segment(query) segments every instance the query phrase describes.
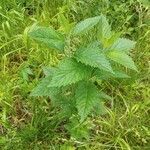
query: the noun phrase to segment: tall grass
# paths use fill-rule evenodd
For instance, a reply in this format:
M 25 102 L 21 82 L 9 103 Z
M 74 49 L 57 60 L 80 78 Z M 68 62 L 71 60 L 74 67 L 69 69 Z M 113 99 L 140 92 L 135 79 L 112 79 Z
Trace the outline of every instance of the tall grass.
M 16 150 L 21 149 L 60 149 L 64 150 L 79 149 L 90 149 L 133 150 L 150 150 L 150 89 L 149 85 L 150 81 L 149 77 L 150 75 L 150 66 L 149 62 L 150 58 L 150 9 L 137 1 L 129 0 L 125 1 L 115 0 L 111 1 L 97 0 L 85 1 L 87 0 L 67 0 L 63 1 L 59 0 L 27 0 L 1 0 L 0 3 L 0 136 L 0 143 L 1 149 L 12 149 Z M 58 60 L 54 53 L 50 51 L 46 47 L 42 47 L 29 40 L 27 34 L 30 26 L 35 23 L 45 26 L 53 25 L 57 28 L 58 21 L 56 16 L 60 11 L 64 11 L 66 17 L 73 21 L 78 21 L 88 17 L 98 15 L 101 13 L 107 15 L 112 26 L 115 30 L 123 32 L 124 36 L 126 36 L 137 41 L 136 47 L 132 52 L 132 54 L 139 70 L 139 74 L 134 74 L 130 73 L 132 77 L 131 79 L 117 82 L 107 83 L 103 83 L 103 85 L 114 99 L 113 105 L 113 109 L 109 110 L 107 115 L 91 119 L 93 125 L 90 138 L 82 141 L 78 141 L 68 136 L 61 122 L 56 122 L 61 116 L 57 115 L 60 110 L 53 110 L 49 98 L 38 98 L 36 99 L 29 96 L 31 91 L 39 80 L 43 77 L 42 68 L 45 66 L 53 65 L 58 62 Z

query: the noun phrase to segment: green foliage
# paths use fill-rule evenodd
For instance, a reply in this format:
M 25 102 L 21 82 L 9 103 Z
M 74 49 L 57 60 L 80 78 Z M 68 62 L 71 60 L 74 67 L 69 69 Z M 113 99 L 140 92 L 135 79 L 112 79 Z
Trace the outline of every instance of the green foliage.
M 58 16 L 58 20 L 60 24 L 60 31 L 61 29 L 64 33 L 69 34 L 70 33 L 72 28 L 73 28 L 74 24 L 75 23 L 70 23 L 68 19 L 62 14 L 64 13 L 60 13 Z
M 81 124 L 78 119 L 74 116 L 70 118 L 70 122 L 65 126 L 67 130 L 68 130 L 72 137 L 76 139 L 80 139 L 81 140 L 83 138 L 88 139 L 89 137 L 89 131 L 90 127 L 88 126 L 91 125 L 87 123 L 89 122 L 85 122 Z
M 80 22 L 74 27 L 73 31 L 73 35 L 80 35 L 88 31 L 92 28 L 97 24 L 98 24 L 99 20 L 100 22 L 100 17 L 98 16 L 96 17 L 85 19 L 85 20 Z
M 80 116 L 80 122 L 84 122 L 95 106 L 101 114 L 105 113 L 104 103 L 99 101 L 102 99 L 109 98 L 106 94 L 100 94 L 99 88 L 95 85 L 95 81 L 101 80 L 111 78 L 127 78 L 129 76 L 120 71 L 113 71 L 112 66 L 113 64 L 111 60 L 124 66 L 130 69 L 137 70 L 132 60 L 126 53 L 135 46 L 135 42 L 133 42 L 124 38 L 118 38 L 118 34 L 114 35 L 111 30 L 111 28 L 105 16 L 103 15 L 91 18 L 86 19 L 80 22 L 71 29 L 66 27 L 69 23 L 65 17 L 61 15 L 62 18 L 59 17 L 60 22 L 63 27 L 66 39 L 71 42 L 72 35 L 68 34 L 70 31 L 74 36 L 81 35 L 86 32 L 95 27 L 98 30 L 97 35 L 97 42 L 91 43 L 83 47 L 82 42 L 79 48 L 74 48 L 75 52 L 73 51 L 70 56 L 66 55 L 71 47 L 70 42 L 63 42 L 67 44 L 65 46 L 70 48 L 65 50 L 63 57 L 60 61 L 54 72 L 43 80 L 32 93 L 33 96 L 49 96 L 53 99 L 57 94 L 57 92 L 55 96 L 51 95 L 55 90 L 55 88 L 68 87 L 68 92 L 70 93 L 68 96 L 69 101 L 74 101 L 75 98 L 76 103 L 71 104 L 78 109 L 74 112 L 76 117 Z M 37 30 L 33 30 L 29 35 L 34 38 L 44 43 L 50 39 L 51 45 L 56 44 L 51 39 L 60 40 L 62 39 L 57 32 L 51 29 L 41 27 Z M 68 104 L 66 96 L 64 103 Z M 91 80 L 94 76 L 96 80 Z M 63 98 L 58 98 L 60 102 Z M 76 47 L 75 43 L 72 47 Z M 69 109 L 68 106 L 66 111 Z M 107 45 L 109 41 L 109 46 Z M 75 86 L 72 85 L 75 84 Z
M 98 39 L 103 42 L 105 41 L 103 40 L 109 39 L 111 35 L 111 28 L 105 16 L 101 15 L 101 16 L 98 27 Z
M 108 72 L 100 70 L 97 69 L 94 73 L 95 77 L 96 75 L 96 79 L 98 79 L 103 80 L 101 79 L 106 80 L 113 78 L 130 78 L 127 74 L 122 71 L 114 70 L 113 69 L 113 73 Z
M 113 71 L 109 62 L 106 57 L 103 53 L 100 53 L 100 49 L 97 47 L 93 48 L 81 48 L 76 51 L 75 58 L 79 61 L 87 65 L 89 65 L 93 67 L 97 67 L 98 68 L 106 71 L 113 72 Z
M 132 60 L 126 53 L 114 50 L 112 52 L 111 50 L 108 54 L 108 57 L 112 60 L 126 67 L 134 70 L 137 71 L 136 65 L 135 67 L 133 60 L 132 62 Z
M 94 106 L 96 106 L 96 105 L 100 99 L 99 96 L 99 92 L 95 85 L 89 82 L 80 82 L 78 86 L 75 93 L 76 102 L 79 115 L 81 118 L 81 122 L 84 121 L 84 120 L 88 115 L 90 113 Z
M 54 29 L 46 27 L 37 27 L 33 26 L 32 28 L 33 28 L 30 32 L 29 34 L 30 36 L 31 37 L 36 40 L 36 41 L 41 42 L 45 44 L 50 48 L 55 49 L 59 49 L 57 50 L 63 51 L 65 43 L 64 44 L 64 39 L 62 35 L 55 31 Z
M 115 40 L 115 44 L 114 42 L 112 46 L 111 45 L 111 49 L 112 49 L 125 52 L 130 52 L 128 51 L 134 48 L 135 48 L 135 44 L 137 43 L 128 39 L 120 38 L 116 41 Z
M 48 87 L 58 87 L 65 86 L 70 84 L 75 83 L 81 80 L 88 78 L 90 75 L 90 71 L 91 73 L 90 67 L 89 67 L 77 62 L 77 61 L 72 58 L 68 58 L 66 59 L 65 59 L 60 63 L 58 68 L 54 74 L 51 81 L 48 85 L 50 86 Z
M 29 149 L 43 150 L 48 149 L 86 149 L 117 149 L 149 149 L 150 137 L 150 132 L 149 123 L 150 125 L 149 112 L 150 105 L 149 98 L 149 61 L 150 37 L 149 7 L 148 0 L 92 0 L 88 1 L 86 0 L 28 0 L 0 0 L 0 7 L 0 79 L 0 148 L 5 150 L 14 149 L 24 150 Z M 81 81 L 61 87 L 49 87 L 54 72 L 43 66 L 53 66 L 55 71 L 58 69 L 57 64 L 66 57 L 69 50 L 69 57 L 75 59 L 76 52 L 81 48 L 90 48 L 90 49 L 99 48 L 100 54 L 102 53 L 110 63 L 113 73 L 101 69 L 84 63 L 83 64 L 91 68 L 90 76 L 86 80 L 96 86 L 100 95 L 97 105 L 93 107 L 88 115 L 88 119 L 86 119 L 81 123 L 79 114 L 76 103 L 75 94 L 76 89 Z M 99 22 L 87 31 L 84 31 L 76 36 L 70 34 L 73 30 L 75 23 L 85 18 L 96 16 L 102 13 L 106 15 L 113 30 L 109 39 L 100 40 L 98 33 Z M 43 44 L 39 46 L 27 37 L 30 25 L 35 23 L 42 27 L 51 28 L 60 35 L 65 43 L 61 50 L 57 49 L 51 42 L 49 46 L 41 41 L 34 40 Z M 134 58 L 140 72 L 135 73 L 110 59 L 107 54 L 110 50 L 123 51 L 129 56 Z M 123 48 L 131 44 L 128 39 L 117 46 L 118 42 L 128 38 L 132 41 L 137 41 L 136 48 Z M 37 97 L 31 97 L 30 93 L 34 87 L 32 94 Z M 39 86 L 35 87 L 39 80 Z M 104 90 L 109 96 L 103 93 Z
M 52 77 L 50 74 L 49 76 L 48 76 L 43 79 L 42 80 L 38 85 L 32 92 L 31 96 L 51 96 L 56 93 L 58 94 L 58 92 L 57 88 L 52 87 L 48 87 L 49 81 L 51 81 Z

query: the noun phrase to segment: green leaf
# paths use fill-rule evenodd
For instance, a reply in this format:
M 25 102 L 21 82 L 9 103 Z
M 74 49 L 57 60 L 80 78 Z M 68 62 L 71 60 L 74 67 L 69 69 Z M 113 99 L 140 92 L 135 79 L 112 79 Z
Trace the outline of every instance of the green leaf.
M 136 42 L 132 41 L 128 39 L 122 38 L 120 38 L 115 42 L 114 43 L 111 47 L 110 49 L 115 50 L 121 51 L 128 52 L 132 49 L 136 47 L 135 46 Z
M 130 76 L 129 76 L 125 73 L 124 72 L 115 70 L 113 76 L 113 77 L 118 78 L 130 78 Z
M 58 87 L 65 86 L 70 84 L 75 83 L 86 78 L 90 76 L 91 70 L 91 68 L 87 66 L 84 65 L 84 64 L 77 62 L 75 59 L 70 58 L 63 60 L 59 65 L 59 66 L 57 70 L 53 75 L 52 81 L 50 82 L 49 86 L 54 87 Z
M 86 118 L 93 108 L 98 102 L 100 100 L 98 90 L 94 84 L 90 82 L 84 82 L 84 81 L 79 83 L 77 88 L 75 92 L 76 103 L 78 111 L 78 113 L 81 118 L 81 123 Z
M 105 106 L 105 100 L 107 100 L 111 102 L 112 102 L 113 98 L 108 95 L 105 93 L 101 91 L 100 90 L 99 94 L 101 101 L 98 101 L 98 102 L 94 108 L 94 109 L 96 112 L 96 114 L 101 115 L 103 115 L 107 113 L 107 110 Z
M 100 42 L 96 40 L 97 41 L 94 41 L 88 44 L 87 47 L 88 48 L 92 49 L 95 48 L 99 48 L 99 46 L 101 50 L 102 48 L 102 46 Z
M 109 50 L 109 49 L 114 43 L 115 42 L 118 40 L 121 34 L 121 32 L 117 33 L 116 32 L 112 32 L 110 38 L 106 39 L 104 39 L 103 44 L 103 48 L 105 48 L 105 50 Z
M 75 54 L 75 58 L 79 61 L 87 65 L 89 65 L 93 67 L 97 67 L 97 68 L 105 70 L 113 73 L 113 71 L 109 62 L 103 53 L 100 53 L 100 52 L 99 48 L 95 48 L 97 47 L 93 48 L 81 48 L 77 50 Z
M 97 17 L 94 17 L 86 19 L 85 20 L 80 22 L 75 26 L 73 31 L 73 35 L 80 35 L 88 31 L 92 28 L 97 24 L 98 24 L 98 23 L 100 20 L 100 16 L 95 16 Z
M 100 93 L 99 91 L 100 98 L 103 99 L 107 100 L 112 101 L 112 97 L 111 97 L 105 93 L 101 91 Z
M 63 117 L 69 118 L 74 114 L 76 113 L 76 109 L 75 105 L 76 107 L 75 100 L 70 98 L 69 98 L 66 96 L 67 97 L 62 100 L 62 99 L 61 97 L 59 101 L 58 105 L 59 103 L 58 107 L 62 106 L 61 107 L 61 111 L 60 112 Z
M 99 102 L 95 107 L 94 109 L 96 114 L 99 115 L 103 115 L 107 114 L 107 110 L 105 106 L 104 102 Z
M 25 68 L 22 68 L 20 73 L 23 79 L 23 80 L 28 81 L 29 81 L 29 75 L 33 75 L 33 73 L 31 69 L 32 68 L 27 67 L 23 67 Z
M 108 57 L 112 60 L 130 69 L 137 71 L 137 69 L 132 59 L 126 54 L 122 52 L 118 51 L 111 51 L 108 53 Z
M 100 18 L 98 29 L 98 39 L 103 43 L 105 39 L 109 39 L 110 38 L 112 33 L 111 30 L 111 25 L 110 27 L 109 23 L 104 15 L 101 15 Z
M 42 81 L 38 84 L 36 88 L 35 87 L 31 93 L 31 96 L 53 96 L 55 93 L 57 96 L 58 90 L 59 89 L 52 87 L 48 87 L 49 84 L 52 78 L 51 75 L 47 76 L 46 78 L 42 79 Z
M 35 27 L 29 32 L 29 36 L 39 42 L 41 42 L 45 44 L 50 48 L 55 49 L 59 49 L 57 50 L 63 51 L 64 47 L 65 44 L 64 39 L 59 33 L 52 28 L 46 27 Z
M 48 66 L 43 66 L 45 67 L 42 67 L 44 75 L 49 76 L 47 75 L 52 75 L 56 70 L 56 68 Z
M 64 31 L 64 33 L 68 34 L 72 29 L 74 25 L 74 23 L 69 23 L 69 21 L 61 12 L 58 16 L 58 20 L 60 24 L 61 25 L 60 30 Z
M 70 122 L 66 125 L 65 126 L 65 127 L 70 133 L 72 137 L 77 139 L 77 140 L 81 139 L 80 140 L 84 138 L 88 139 L 89 138 L 89 134 L 90 124 L 87 122 L 85 122 L 81 124 L 78 119 L 77 116 L 74 116 L 69 119 Z
M 101 80 L 107 80 L 111 78 L 122 78 L 120 79 L 125 78 L 130 78 L 130 76 L 129 76 L 125 73 L 124 72 L 113 69 L 113 74 L 109 72 L 105 72 L 107 71 L 97 69 L 94 73 L 94 77 L 95 75 L 96 79 Z

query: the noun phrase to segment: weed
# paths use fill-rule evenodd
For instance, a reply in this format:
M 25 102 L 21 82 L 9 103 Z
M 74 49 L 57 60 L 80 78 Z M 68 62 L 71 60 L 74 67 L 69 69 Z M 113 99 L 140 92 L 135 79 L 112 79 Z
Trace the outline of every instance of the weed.
M 116 69 L 119 67 L 115 63 L 120 64 L 127 68 L 137 71 L 137 69 L 132 60 L 129 56 L 129 51 L 135 47 L 135 42 L 124 38 L 119 38 L 119 34 L 113 33 L 109 24 L 107 20 L 103 15 L 90 18 L 84 20 L 72 27 L 68 20 L 61 13 L 60 21 L 62 25 L 63 32 L 61 34 L 52 28 L 40 27 L 34 27 L 29 33 L 30 37 L 36 40 L 45 44 L 50 48 L 56 50 L 63 56 L 58 65 L 58 67 L 49 68 L 49 73 L 33 91 L 31 95 L 34 96 L 49 96 L 52 102 L 56 104 L 56 108 L 61 107 L 63 112 L 68 119 L 72 122 L 70 127 L 68 128 L 71 133 L 75 134 L 74 136 L 79 138 L 86 137 L 86 133 L 83 127 L 81 127 L 88 116 L 94 108 L 103 114 L 105 109 L 104 106 L 104 99 L 107 99 L 109 96 L 101 91 L 101 93 L 97 87 L 101 86 L 100 82 L 102 79 L 106 80 L 116 78 L 128 78 L 130 77 L 120 70 Z M 93 37 L 88 37 L 88 31 L 95 27 L 96 32 L 95 32 Z M 86 35 L 88 43 L 84 40 L 82 44 L 80 37 Z M 79 43 L 75 45 L 74 39 L 78 36 Z
M 56 0 L 30 0 L 26 1 L 22 0 L 0 0 L 0 80 L 0 149 L 59 149 L 137 149 L 149 150 L 150 145 L 149 110 L 150 106 L 149 97 L 149 52 L 150 34 L 149 30 L 150 16 L 148 3 L 144 4 L 142 0 L 104 0 L 92 0 L 88 1 L 82 0 L 64 0 L 66 1 Z M 114 32 L 121 32 L 121 36 L 137 42 L 136 47 L 131 51 L 130 55 L 133 59 L 138 67 L 139 72 L 135 73 L 129 69 L 124 71 L 131 77 L 125 79 L 105 80 L 97 82 L 98 90 L 104 91 L 111 96 L 113 100 L 104 102 L 107 107 L 105 114 L 99 116 L 96 108 L 88 116 L 88 120 L 84 122 L 78 131 L 83 131 L 76 133 L 72 125 L 76 124 L 76 117 L 72 116 L 69 121 L 64 119 L 65 113 L 61 107 L 56 107 L 50 98 L 44 96 L 34 98 L 29 96 L 32 90 L 45 76 L 49 74 L 49 66 L 56 67 L 59 61 L 63 59 L 64 55 L 59 55 L 53 50 L 48 48 L 44 45 L 38 45 L 30 40 L 27 35 L 31 25 L 36 24 L 46 27 L 52 26 L 58 32 L 66 32 L 78 22 L 83 19 L 100 15 L 102 12 L 108 19 Z M 93 35 L 97 26 L 88 32 L 88 36 L 78 36 L 71 41 L 71 48 L 75 45 L 77 49 L 80 43 L 85 45 L 97 37 Z M 64 14 L 65 18 L 71 23 L 69 28 L 64 30 L 63 25 L 63 21 L 57 18 L 62 18 L 60 14 Z M 80 134 L 84 135 L 85 139 L 80 139 Z M 63 90 L 69 94 L 67 88 Z M 68 126 L 63 125 L 69 122 Z M 66 56 L 71 55 L 68 52 Z M 92 82 L 95 80 L 92 77 Z M 75 112 L 77 113 L 77 108 Z M 122 67 L 117 68 L 121 69 Z

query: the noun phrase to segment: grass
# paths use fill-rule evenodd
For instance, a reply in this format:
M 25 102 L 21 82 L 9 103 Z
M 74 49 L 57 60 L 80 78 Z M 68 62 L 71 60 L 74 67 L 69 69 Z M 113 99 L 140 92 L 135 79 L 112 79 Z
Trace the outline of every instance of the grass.
M 64 1 L 60 0 L 36 0 L 2 0 L 0 4 L 0 90 L 0 149 L 4 150 L 15 149 L 13 150 L 32 149 L 42 149 L 63 150 L 86 149 L 131 150 L 149 150 L 150 148 L 150 90 L 150 70 L 149 66 L 150 54 L 150 9 L 137 1 L 130 0 L 124 1 L 117 0 L 109 1 L 100 0 L 82 1 L 68 0 Z M 140 72 L 136 74 L 129 72 L 133 78 L 128 80 L 124 80 L 116 82 L 103 83 L 103 86 L 114 99 L 113 107 L 106 115 L 92 118 L 90 124 L 93 124 L 91 128 L 90 137 L 86 139 L 79 141 L 69 136 L 62 124 L 56 120 L 60 119 L 61 116 L 57 115 L 58 110 L 54 110 L 48 98 L 35 98 L 29 97 L 30 93 L 37 83 L 39 79 L 43 78 L 42 69 L 44 66 L 55 65 L 58 61 L 58 59 L 53 52 L 50 51 L 46 48 L 36 44 L 28 38 L 27 33 L 31 24 L 38 23 L 45 26 L 53 25 L 57 28 L 57 21 L 56 16 L 59 11 L 64 11 L 66 16 L 71 20 L 76 22 L 85 18 L 103 13 L 107 16 L 115 31 L 122 31 L 124 36 L 134 40 L 137 42 L 136 47 L 132 53 L 135 62 Z

